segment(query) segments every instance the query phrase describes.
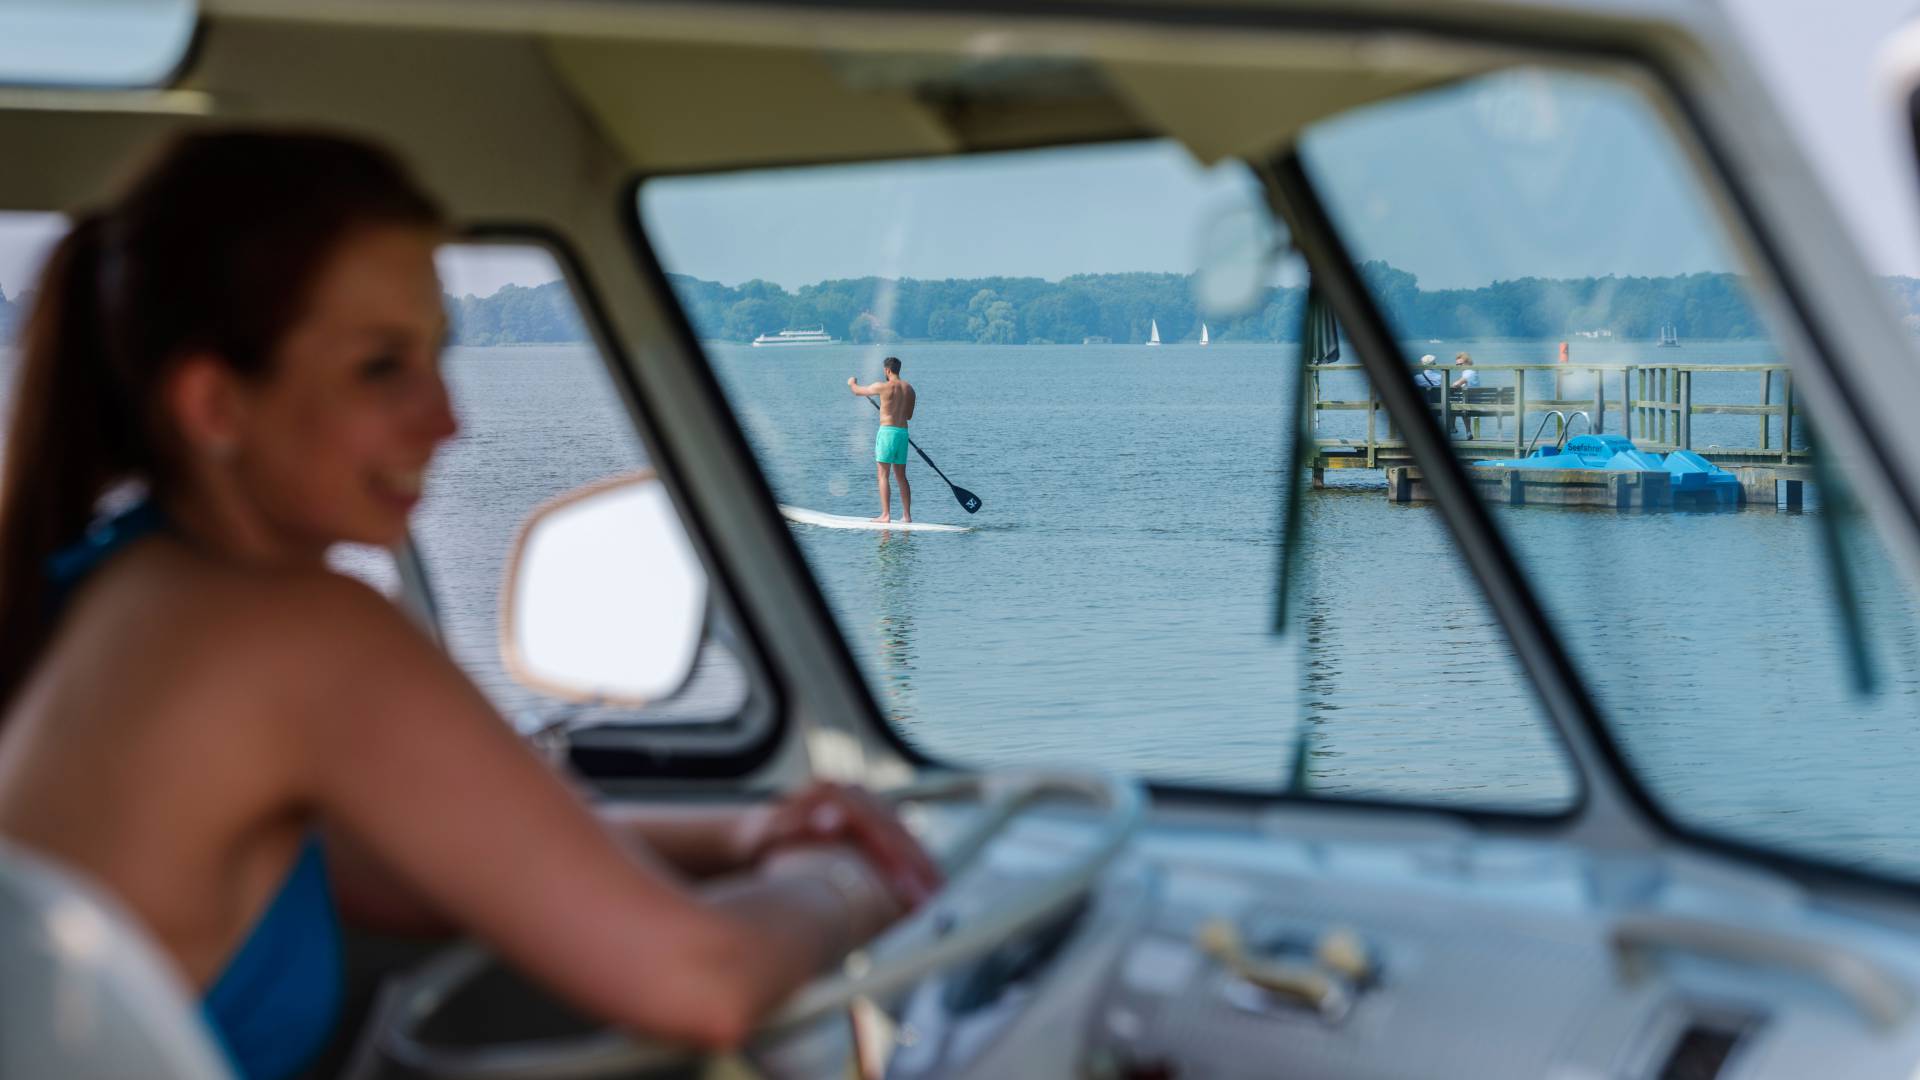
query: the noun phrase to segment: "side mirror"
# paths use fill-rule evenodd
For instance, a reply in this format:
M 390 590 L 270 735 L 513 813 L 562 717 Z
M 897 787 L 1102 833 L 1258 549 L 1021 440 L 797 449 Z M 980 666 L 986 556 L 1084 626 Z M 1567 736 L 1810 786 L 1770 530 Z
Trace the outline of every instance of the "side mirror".
M 686 683 L 702 640 L 707 610 L 707 578 L 664 487 L 650 471 L 597 482 L 550 501 L 534 511 L 523 525 L 509 563 L 501 609 L 501 652 L 506 671 L 521 684 L 554 698 L 585 703 L 637 706 L 671 696 Z

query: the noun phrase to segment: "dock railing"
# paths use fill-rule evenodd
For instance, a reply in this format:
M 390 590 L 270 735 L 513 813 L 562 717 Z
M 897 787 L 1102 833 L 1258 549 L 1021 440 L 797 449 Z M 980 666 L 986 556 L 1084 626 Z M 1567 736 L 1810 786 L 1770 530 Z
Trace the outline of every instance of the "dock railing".
M 1809 450 L 1795 445 L 1797 408 L 1790 368 L 1785 364 L 1546 364 L 1474 364 L 1481 386 L 1462 390 L 1450 389 L 1463 369 L 1452 365 L 1413 369 L 1442 375 L 1449 387 L 1427 391 L 1433 412 L 1451 436 L 1461 456 L 1483 458 L 1525 456 L 1529 415 L 1588 411 L 1595 433 L 1621 433 L 1649 452 L 1689 449 L 1725 468 L 1765 465 L 1783 473 L 1805 465 Z M 1309 365 L 1308 392 L 1317 450 L 1313 467 L 1317 478 L 1325 468 L 1381 468 L 1408 462 L 1405 444 L 1387 418 L 1359 363 Z M 1334 421 L 1333 413 L 1365 413 L 1364 430 Z M 1734 417 L 1753 417 L 1752 444 L 1743 443 Z M 1704 377 L 1716 399 L 1706 400 L 1695 391 L 1696 378 Z

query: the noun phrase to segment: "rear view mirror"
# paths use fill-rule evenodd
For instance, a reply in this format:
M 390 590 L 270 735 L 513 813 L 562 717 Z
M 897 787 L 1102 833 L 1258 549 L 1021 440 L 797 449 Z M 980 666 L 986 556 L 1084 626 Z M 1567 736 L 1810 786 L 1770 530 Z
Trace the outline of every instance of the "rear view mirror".
M 650 471 L 599 482 L 555 499 L 533 512 L 524 524 L 510 560 L 501 608 L 501 649 L 505 670 L 523 685 L 560 700 L 635 706 L 673 696 L 687 681 L 703 636 L 707 604 L 707 577 L 665 489 Z

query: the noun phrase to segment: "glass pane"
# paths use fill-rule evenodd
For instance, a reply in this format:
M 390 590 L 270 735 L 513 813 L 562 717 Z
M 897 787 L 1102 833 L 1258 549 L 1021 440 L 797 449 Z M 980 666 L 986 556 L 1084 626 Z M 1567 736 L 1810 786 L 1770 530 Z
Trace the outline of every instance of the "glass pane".
M 1597 75 L 1526 68 L 1358 110 L 1307 132 L 1301 150 L 1309 174 L 1401 341 L 1410 377 L 1420 387 L 1556 621 L 1634 769 L 1670 814 L 1686 825 L 1837 862 L 1920 873 L 1920 796 L 1891 772 L 1920 746 L 1917 597 L 1855 514 L 1837 480 L 1821 490 L 1817 441 L 1798 405 L 1789 364 L 1761 321 L 1722 227 L 1672 136 L 1636 86 Z M 1434 513 L 1397 433 L 1382 421 L 1371 441 L 1363 430 L 1368 390 L 1355 372 L 1336 366 L 1317 379 L 1318 462 L 1370 488 L 1369 498 L 1397 505 L 1402 523 L 1426 522 Z M 1870 687 L 1855 677 L 1856 654 L 1872 669 Z
M 134 87 L 155 85 L 170 76 L 184 59 L 198 19 L 195 0 L 8 0 L 0 5 L 0 84 L 70 87 Z
M 971 765 L 1062 763 L 1123 769 L 1166 780 L 1268 792 L 1289 786 L 1302 756 L 1305 788 L 1324 794 L 1545 811 L 1568 806 L 1577 786 L 1488 612 L 1437 525 L 1417 524 L 1378 497 L 1335 486 L 1305 494 L 1295 622 L 1284 637 L 1274 636 L 1285 436 L 1298 389 L 1303 274 L 1263 270 L 1252 306 L 1233 312 L 1200 311 L 1193 296 L 1200 248 L 1270 258 L 1258 245 L 1216 244 L 1221 223 L 1266 210 L 1250 173 L 1236 162 L 1205 170 L 1169 142 L 648 181 L 640 193 L 643 223 L 889 721 L 928 754 Z M 904 457 L 915 525 L 958 526 L 966 531 L 903 530 L 895 461 Z M 888 527 L 871 526 L 887 478 Z M 883 372 L 890 355 L 913 394 Z
M 566 706 L 516 682 L 506 672 L 500 660 L 499 596 L 520 523 L 540 504 L 595 481 L 648 467 L 645 449 L 555 261 L 544 249 L 525 245 L 459 244 L 442 248 L 439 263 L 452 329 L 443 365 L 462 429 L 435 460 L 413 528 L 438 604 L 444 639 L 449 650 L 508 716 L 528 731 L 568 715 L 570 726 L 721 722 L 736 719 L 749 697 L 748 678 L 739 658 L 710 632 L 690 682 L 676 697 L 638 709 Z
M 526 515 L 544 501 L 596 480 L 646 467 L 647 455 L 550 253 L 525 245 L 450 245 L 441 251 L 440 266 L 452 326 L 451 343 L 442 362 L 462 428 L 437 456 L 413 525 L 444 641 L 450 652 L 506 715 L 529 732 L 565 716 L 578 741 L 631 747 L 654 725 L 732 723 L 741 717 L 752 691 L 747 669 L 727 642 L 734 640 L 722 609 L 714 610 L 691 682 L 672 698 L 641 709 L 579 708 L 564 705 L 513 682 L 500 663 L 498 601 L 512 544 Z M 15 335 L 26 318 L 40 264 L 68 226 L 61 214 L 0 212 L 0 373 L 0 395 L 11 394 Z M 392 554 L 377 548 L 341 544 L 330 553 L 330 564 L 418 610 L 420 597 L 408 595 Z

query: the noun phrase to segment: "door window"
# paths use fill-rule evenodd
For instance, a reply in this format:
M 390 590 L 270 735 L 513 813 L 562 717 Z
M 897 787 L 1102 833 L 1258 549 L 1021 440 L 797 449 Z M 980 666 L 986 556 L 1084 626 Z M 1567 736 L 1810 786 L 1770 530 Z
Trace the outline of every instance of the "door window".
M 622 729 L 676 725 L 716 725 L 740 720 L 752 694 L 745 664 L 730 644 L 725 611 L 717 606 L 690 682 L 673 698 L 638 709 L 562 702 L 515 682 L 501 663 L 499 598 L 506 567 L 521 523 L 536 507 L 592 482 L 645 469 L 650 461 L 635 426 L 556 261 L 545 249 L 532 245 L 456 244 L 442 248 L 439 263 L 450 319 L 450 342 L 442 363 L 461 429 L 434 460 L 413 533 L 436 600 L 444 644 L 479 685 L 524 732 L 560 723 L 591 730 L 585 739 L 622 742 Z

